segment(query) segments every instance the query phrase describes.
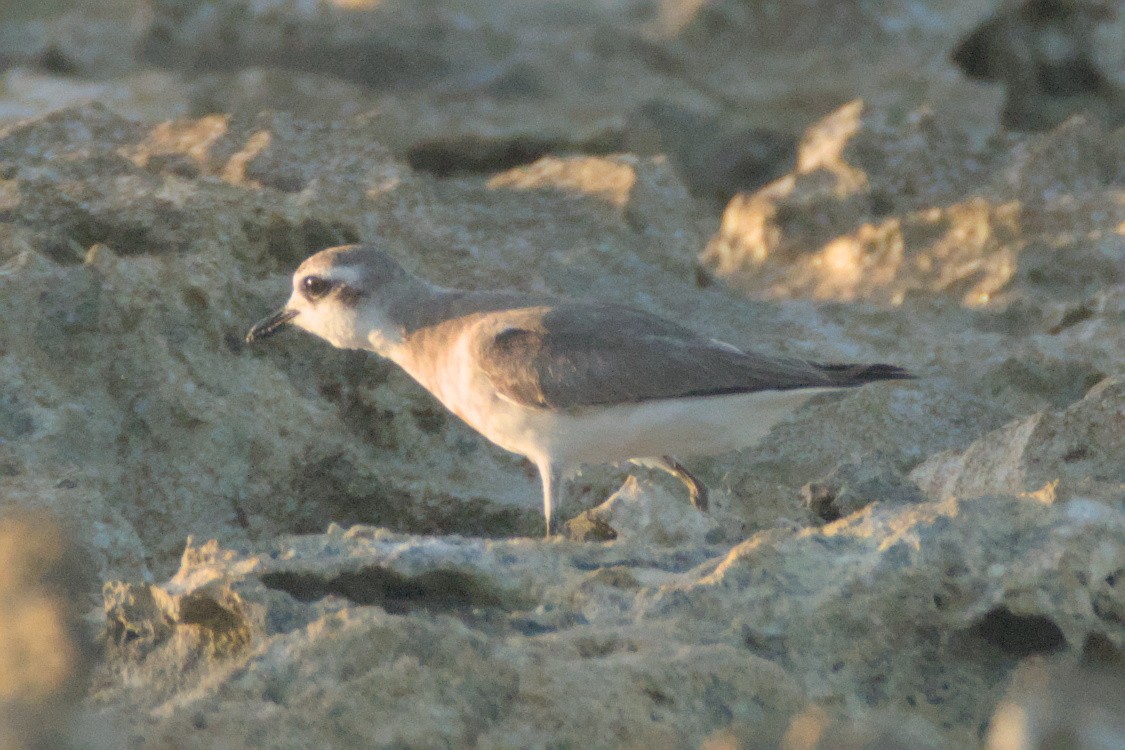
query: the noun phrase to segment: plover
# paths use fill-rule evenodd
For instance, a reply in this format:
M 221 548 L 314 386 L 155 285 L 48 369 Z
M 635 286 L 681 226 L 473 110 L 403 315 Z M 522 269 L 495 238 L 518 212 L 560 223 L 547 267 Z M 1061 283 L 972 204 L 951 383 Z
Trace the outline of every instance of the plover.
M 778 422 L 815 395 L 879 381 L 911 378 L 902 368 L 884 364 L 825 364 L 746 351 L 652 314 L 617 304 L 584 302 L 509 291 L 471 291 L 443 288 L 408 272 L 386 252 L 369 245 L 347 245 L 323 250 L 304 261 L 293 275 L 291 295 L 282 310 L 252 326 L 246 337 L 248 344 L 263 339 L 290 323 L 322 338 L 338 348 L 369 350 L 396 363 L 457 416 L 498 446 L 531 459 L 540 472 L 548 537 L 565 476 L 585 464 L 631 462 L 668 471 L 687 486 L 692 503 L 702 511 L 707 509 L 707 488 L 673 456 L 718 454 L 754 445 Z

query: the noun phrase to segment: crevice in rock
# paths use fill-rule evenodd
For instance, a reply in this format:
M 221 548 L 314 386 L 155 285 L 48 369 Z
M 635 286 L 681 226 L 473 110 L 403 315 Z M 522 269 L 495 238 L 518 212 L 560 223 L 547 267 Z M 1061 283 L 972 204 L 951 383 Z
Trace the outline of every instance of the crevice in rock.
M 532 135 L 516 135 L 492 139 L 470 136 L 417 142 L 407 150 L 406 159 L 411 168 L 442 178 L 465 174 L 485 174 L 502 171 L 533 162 L 549 154 L 578 153 L 597 155 L 608 155 L 622 150 L 624 145 L 619 134 L 601 134 L 581 142 L 573 142 L 562 139 L 543 138 Z
M 358 524 L 381 526 L 405 533 L 420 534 L 459 534 L 478 537 L 493 538 L 536 533 L 541 530 L 542 516 L 529 508 L 498 506 L 488 498 L 455 496 L 440 493 L 417 495 L 393 482 L 388 482 L 358 467 L 354 458 L 335 452 L 330 455 L 302 462 L 291 476 L 277 487 L 287 496 L 302 498 L 303 511 L 286 525 L 287 532 L 297 534 L 320 533 L 326 522 L 331 521 L 346 527 Z M 247 506 L 245 511 L 252 516 L 259 512 L 269 514 L 269 509 Z
M 291 523 L 292 533 L 317 533 L 323 526 L 324 516 L 343 525 L 363 524 L 386 525 L 387 520 L 381 511 L 406 505 L 409 499 L 403 492 L 359 470 L 353 460 L 341 452 L 308 461 L 299 467 L 291 481 L 289 489 L 295 497 L 304 498 L 308 508 L 317 509 Z
M 278 214 L 274 214 L 260 221 L 246 221 L 243 225 L 243 230 L 248 240 L 253 243 L 260 242 L 265 244 L 265 254 L 277 262 L 280 267 L 290 269 L 298 265 L 311 255 L 325 248 L 358 242 L 360 238 L 358 230 L 352 225 L 343 221 L 323 220 L 311 217 L 298 222 L 290 220 Z
M 975 624 L 974 631 L 989 644 L 999 649 L 1007 655 L 1021 658 L 1035 654 L 1055 652 L 1065 647 L 1067 642 L 1061 629 L 1050 618 L 1040 615 L 1017 615 L 1006 607 L 996 607 L 986 614 Z
M 42 252 L 55 262 L 64 265 L 78 265 L 84 262 L 86 250 L 95 244 L 104 244 L 121 256 L 169 253 L 180 252 L 182 244 L 172 240 L 172 232 L 163 232 L 139 221 L 110 216 L 102 217 L 83 211 L 75 210 L 42 240 L 40 245 Z M 184 224 L 185 214 L 175 209 L 162 209 L 159 219 L 165 227 L 174 227 Z
M 194 626 L 209 651 L 218 655 L 231 655 L 250 642 L 252 635 L 250 625 L 240 607 L 236 596 L 230 595 L 221 602 L 206 593 L 198 592 L 181 597 L 179 602 L 177 627 Z
M 77 62 L 65 51 L 54 43 L 42 51 L 35 60 L 35 65 L 45 73 L 61 76 L 79 76 L 82 72 L 81 65 Z
M 406 91 L 431 84 L 448 74 L 448 63 L 441 56 L 419 48 L 415 43 L 403 44 L 396 40 L 371 38 L 355 41 L 341 41 L 319 34 L 314 24 L 308 34 L 301 35 L 293 28 L 284 32 L 287 38 L 284 47 L 271 48 L 255 43 L 252 32 L 244 38 L 235 30 L 240 26 L 232 22 L 225 25 L 222 33 L 202 43 L 183 40 L 177 29 L 177 22 L 159 18 L 149 29 L 138 47 L 138 58 L 147 63 L 167 69 L 185 69 L 195 72 L 233 72 L 253 67 L 329 75 L 378 91 Z M 364 23 L 358 15 L 357 22 Z
M 224 632 L 237 630 L 245 627 L 245 620 L 242 616 L 223 606 L 209 596 L 204 595 L 184 596 L 180 603 L 179 612 L 179 621 L 185 624 L 198 625 L 217 632 Z
M 261 577 L 262 583 L 269 588 L 284 591 L 300 601 L 309 602 L 316 601 L 330 595 L 342 596 L 359 605 L 378 605 L 393 613 L 402 613 L 416 609 L 447 611 L 480 606 L 498 606 L 502 603 L 499 594 L 478 578 L 464 572 L 453 570 L 432 570 L 413 576 L 407 576 L 380 566 L 373 565 L 327 578 L 314 573 L 294 572 L 267 573 Z

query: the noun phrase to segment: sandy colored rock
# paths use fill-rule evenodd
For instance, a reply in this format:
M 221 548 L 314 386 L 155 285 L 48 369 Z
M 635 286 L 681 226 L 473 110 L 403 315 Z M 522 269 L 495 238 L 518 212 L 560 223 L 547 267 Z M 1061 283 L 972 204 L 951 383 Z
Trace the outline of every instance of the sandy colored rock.
M 147 736 L 170 736 L 192 722 L 203 731 L 188 734 L 201 746 L 217 735 L 296 746 L 325 731 L 310 717 L 315 706 L 340 706 L 331 734 L 370 742 L 457 743 L 470 736 L 483 746 L 538 745 L 559 732 L 594 747 L 616 746 L 646 737 L 655 711 L 673 744 L 693 744 L 720 731 L 765 720 L 787 724 L 808 700 L 837 707 L 827 720 L 857 721 L 869 711 L 909 711 L 919 736 L 936 742 L 933 727 L 943 727 L 951 741 L 967 741 L 1006 687 L 1001 664 L 1014 665 L 1020 656 L 1056 654 L 1098 639 L 1114 650 L 1125 644 L 1119 611 L 1125 523 L 1120 511 L 1084 499 L 1047 505 L 1033 499 L 991 496 L 968 500 L 873 506 L 826 527 L 761 532 L 729 550 L 630 543 L 626 537 L 604 544 L 411 537 L 363 527 L 277 540 L 257 549 L 223 550 L 212 543 L 188 549 L 177 577 L 160 587 L 158 620 L 192 633 L 199 625 L 184 618 L 187 611 L 232 611 L 253 636 L 235 656 L 215 657 L 208 697 L 149 719 Z M 145 646 L 144 669 L 169 669 L 213 651 L 154 638 Z M 166 699 L 124 686 L 100 695 L 103 712 Z M 387 718 L 372 724 L 351 706 L 362 697 L 368 713 Z M 619 710 L 605 712 L 606 695 Z M 579 672 L 564 666 L 578 659 Z
M 972 306 L 1040 287 L 1036 281 L 1049 274 L 1072 283 L 1052 285 L 1080 292 L 1092 274 L 1104 284 L 1122 283 L 1119 255 L 1122 208 L 1113 170 L 1122 157 L 1120 146 L 1093 121 L 1076 117 L 1050 132 L 1012 144 L 1010 151 L 973 147 L 966 131 L 927 112 L 916 113 L 905 127 L 890 126 L 882 116 L 854 100 L 809 128 L 801 142 L 794 171 L 756 192 L 737 195 L 726 208 L 720 228 L 700 257 L 708 272 L 757 295 L 775 298 L 800 296 L 839 301 L 870 300 L 900 305 L 908 296 L 951 295 Z M 1065 233 L 1064 227 L 1085 226 L 1087 231 Z M 991 181 L 991 191 L 968 187 Z M 1030 233 L 1043 236 L 1038 242 L 1025 241 Z M 1079 277 L 1060 266 L 1083 269 Z
M 700 511 L 689 502 L 685 491 L 681 492 L 682 485 L 676 484 L 672 492 L 651 483 L 641 483 L 634 477 L 630 477 L 621 488 L 599 506 L 587 511 L 568 522 L 569 535 L 577 541 L 600 539 L 608 540 L 619 539 L 634 544 L 672 546 L 687 544 L 705 544 L 723 539 L 722 523 L 713 514 Z
M 82 554 L 73 548 L 68 533 L 50 513 L 0 510 L 0 635 L 5 645 L 0 660 L 0 744 L 13 750 L 32 750 L 43 747 L 72 747 L 72 722 L 86 689 L 86 682 L 93 659 L 92 643 L 79 618 L 88 605 L 86 599 L 93 577 Z

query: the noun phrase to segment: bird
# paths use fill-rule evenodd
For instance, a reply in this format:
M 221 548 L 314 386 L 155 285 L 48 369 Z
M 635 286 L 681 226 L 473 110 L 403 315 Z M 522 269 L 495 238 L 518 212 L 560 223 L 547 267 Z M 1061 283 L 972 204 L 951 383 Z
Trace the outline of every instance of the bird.
M 715 455 L 755 445 L 779 422 L 813 397 L 878 381 L 911 379 L 912 375 L 901 367 L 885 364 L 828 364 L 745 350 L 649 312 L 614 303 L 587 301 L 507 290 L 480 291 L 445 288 L 409 272 L 385 250 L 372 244 L 351 244 L 324 249 L 307 258 L 293 273 L 291 294 L 282 308 L 251 327 L 245 341 L 251 345 L 293 325 L 339 348 L 368 350 L 398 365 L 449 410 L 490 441 L 535 463 L 541 478 L 546 534 L 550 539 L 565 479 L 584 465 L 630 463 L 664 470 L 685 484 L 692 504 L 703 512 L 708 509 L 708 488 L 683 465 L 677 455 Z

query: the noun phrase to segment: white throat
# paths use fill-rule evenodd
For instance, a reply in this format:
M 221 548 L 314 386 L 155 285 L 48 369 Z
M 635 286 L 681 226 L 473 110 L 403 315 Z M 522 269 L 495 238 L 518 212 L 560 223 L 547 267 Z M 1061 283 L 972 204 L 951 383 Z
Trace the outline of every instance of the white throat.
M 387 358 L 398 361 L 397 355 L 404 341 L 404 332 L 402 326 L 391 321 L 385 311 L 374 305 L 369 305 L 360 309 L 353 318 L 354 340 L 363 342 L 357 348 L 367 349 Z
M 401 326 L 392 322 L 384 309 L 374 304 L 360 304 L 357 308 L 338 304 L 308 304 L 295 294 L 290 303 L 291 309 L 298 309 L 299 313 L 293 321 L 295 325 L 327 341 L 335 347 L 345 349 L 364 349 L 373 351 L 381 356 L 393 358 L 392 354 L 403 342 L 403 331 Z

